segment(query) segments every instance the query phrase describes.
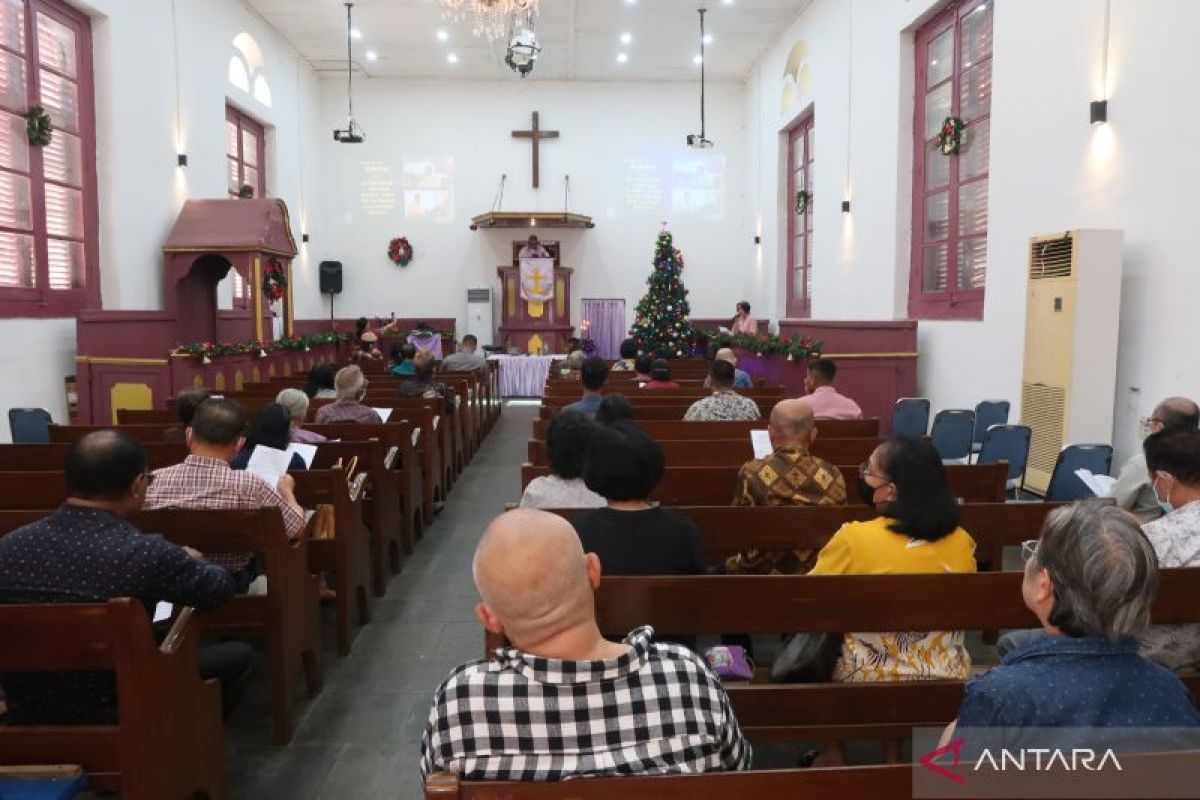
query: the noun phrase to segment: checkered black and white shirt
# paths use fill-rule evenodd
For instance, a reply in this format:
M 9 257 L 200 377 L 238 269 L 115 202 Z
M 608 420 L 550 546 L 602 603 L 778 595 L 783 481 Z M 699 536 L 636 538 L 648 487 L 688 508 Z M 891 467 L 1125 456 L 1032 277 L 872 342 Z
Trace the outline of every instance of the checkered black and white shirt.
M 491 660 L 470 662 L 454 670 L 436 692 L 422 747 L 422 779 L 435 771 L 451 771 L 473 780 L 557 780 L 580 776 L 696 772 L 749 769 L 752 749 L 743 737 L 722 686 L 701 658 L 682 646 L 651 641 L 653 628 L 642 626 L 624 639 L 633 649 L 616 659 L 600 661 L 566 661 L 539 657 L 510 648 L 496 650 Z

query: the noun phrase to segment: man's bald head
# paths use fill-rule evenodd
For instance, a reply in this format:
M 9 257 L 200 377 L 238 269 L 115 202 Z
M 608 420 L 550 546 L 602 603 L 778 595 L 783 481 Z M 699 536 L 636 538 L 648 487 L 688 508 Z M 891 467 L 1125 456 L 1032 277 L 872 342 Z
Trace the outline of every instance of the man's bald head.
M 1152 415 L 1151 422 L 1152 431 L 1195 430 L 1200 426 L 1200 410 L 1195 401 L 1185 397 L 1171 397 L 1161 402 L 1155 409 Z
M 736 366 L 737 362 L 736 354 L 734 352 L 731 348 L 719 348 L 714 355 L 714 360 L 727 362 Z
M 772 410 L 769 423 L 771 438 L 775 447 L 790 445 L 809 446 L 815 430 L 815 417 L 811 406 L 803 400 L 789 399 L 778 402 Z
M 592 619 L 594 612 L 592 595 L 593 583 L 589 570 L 589 560 L 573 527 L 562 517 L 535 509 L 517 509 L 501 515 L 490 524 L 476 550 L 473 565 L 474 579 L 482 600 L 478 613 L 486 628 L 495 632 L 502 630 L 515 645 L 536 652 L 536 643 Z

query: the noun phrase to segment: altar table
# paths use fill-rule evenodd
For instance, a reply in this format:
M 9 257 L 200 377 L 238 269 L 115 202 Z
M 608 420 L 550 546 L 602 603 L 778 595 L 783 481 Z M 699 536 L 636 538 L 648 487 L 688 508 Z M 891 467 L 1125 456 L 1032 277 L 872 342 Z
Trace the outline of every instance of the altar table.
M 566 355 L 545 355 L 541 356 L 523 355 L 491 355 L 489 361 L 498 362 L 500 393 L 502 397 L 543 397 L 546 383 L 552 361 L 565 359 Z

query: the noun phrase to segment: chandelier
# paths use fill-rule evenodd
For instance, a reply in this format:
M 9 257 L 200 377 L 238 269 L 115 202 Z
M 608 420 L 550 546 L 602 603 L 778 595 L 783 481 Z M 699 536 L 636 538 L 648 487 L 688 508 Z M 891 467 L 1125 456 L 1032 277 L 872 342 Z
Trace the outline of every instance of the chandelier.
M 539 0 L 439 0 L 443 10 L 443 16 L 454 22 L 461 22 L 469 16 L 473 17 L 473 35 L 484 36 L 491 42 L 508 35 L 514 18 L 523 15 L 530 19 L 537 15 Z

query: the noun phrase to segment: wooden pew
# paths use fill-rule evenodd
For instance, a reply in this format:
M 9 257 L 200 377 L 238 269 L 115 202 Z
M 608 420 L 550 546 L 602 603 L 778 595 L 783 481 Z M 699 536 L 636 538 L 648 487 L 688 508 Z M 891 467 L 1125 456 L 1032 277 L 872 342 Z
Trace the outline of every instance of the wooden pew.
M 661 440 L 698 440 L 742 438 L 748 440 L 750 429 L 766 429 L 766 420 L 722 422 L 683 422 L 681 417 L 667 420 L 652 420 L 640 414 L 640 409 L 635 409 L 635 422 L 653 438 Z M 817 422 L 818 438 L 880 437 L 878 417 L 861 420 L 821 420 Z M 545 441 L 549 419 L 535 419 L 533 425 L 533 439 Z
M 63 471 L 70 444 L 0 444 L 0 472 L 47 471 Z M 155 469 L 181 463 L 187 455 L 186 445 L 181 444 L 159 442 L 144 444 L 150 468 Z
M 115 672 L 119 719 L 113 726 L 0 726 L 0 765 L 69 763 L 83 766 L 92 791 L 118 792 L 127 800 L 155 800 L 204 796 L 212 800 L 228 798 L 225 770 L 220 688 L 215 680 L 201 682 L 197 672 L 198 627 L 191 608 L 182 609 L 161 646 L 156 644 L 146 611 L 137 600 L 123 598 L 100 604 L 0 605 L 0 640 L 10 644 L 0 648 L 0 672 L 96 670 Z
M 220 607 L 197 615 L 206 633 L 229 638 L 262 638 L 265 642 L 271 686 L 274 741 L 282 745 L 290 741 L 293 728 L 292 698 L 295 672 L 302 667 L 308 692 L 313 697 L 322 689 L 322 677 L 317 580 L 310 572 L 306 539 L 288 540 L 279 510 L 221 511 L 172 509 L 140 512 L 130 520 L 142 531 L 161 533 L 167 540 L 208 553 L 250 551 L 258 556 L 268 583 L 266 596 L 239 595 Z M 62 473 L 8 473 L 4 475 L 7 491 L 0 496 L 0 536 L 49 512 L 65 498 L 65 481 Z
M 668 467 L 651 498 L 667 506 L 705 505 L 729 505 L 734 497 L 739 466 L 716 467 Z M 1004 502 L 1006 493 L 1007 461 L 993 464 L 947 465 L 946 470 L 952 490 L 964 503 Z M 858 465 L 839 465 L 847 486 L 847 504 L 861 503 L 857 488 Z M 550 474 L 550 467 L 539 467 L 526 463 L 521 466 L 521 485 L 522 491 L 534 478 Z
M 740 465 L 754 458 L 753 448 L 749 437 L 731 439 L 691 440 L 657 440 L 664 450 L 667 465 L 691 466 L 696 467 Z M 877 437 L 827 438 L 818 435 L 811 448 L 814 455 L 835 464 L 860 464 L 865 462 L 871 454 L 884 440 Z M 545 440 L 535 440 L 528 441 L 527 450 L 529 462 L 536 466 L 549 466 Z

